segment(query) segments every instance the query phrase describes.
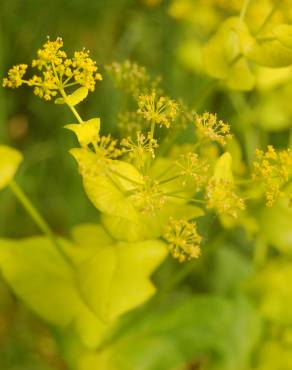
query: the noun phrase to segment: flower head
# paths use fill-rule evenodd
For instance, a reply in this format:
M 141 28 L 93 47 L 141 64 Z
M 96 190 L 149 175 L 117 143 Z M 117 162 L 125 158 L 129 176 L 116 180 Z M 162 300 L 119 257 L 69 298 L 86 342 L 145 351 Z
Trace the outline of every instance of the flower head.
M 239 210 L 245 210 L 245 205 L 243 199 L 237 195 L 235 191 L 233 182 L 229 180 L 225 179 L 212 177 L 209 181 L 206 190 L 207 208 L 213 209 L 220 214 L 226 214 L 236 218 Z
M 145 67 L 133 62 L 127 60 L 122 63 L 115 62 L 105 68 L 111 75 L 113 79 L 116 86 L 122 89 L 127 93 L 134 95 L 135 97 L 139 95 L 157 87 L 159 80 L 152 81 Z
M 22 79 L 26 72 L 28 66 L 25 64 L 18 64 L 20 65 L 13 66 L 8 72 L 8 77 L 3 79 L 3 87 L 16 88 L 17 88 L 23 84 L 23 79 Z
M 184 219 L 179 219 L 179 220 L 171 218 L 166 228 L 165 232 L 164 237 L 168 243 L 168 248 L 173 257 L 177 259 L 181 262 L 195 258 L 197 258 L 201 255 L 200 244 L 202 238 L 197 231 L 197 227 L 195 222 L 190 222 Z
M 253 164 L 253 175 L 254 179 L 258 179 L 264 184 L 266 200 L 267 207 L 271 207 L 278 198 L 284 195 L 283 187 L 289 180 L 292 174 L 292 154 L 290 150 L 284 150 L 277 152 L 273 146 L 269 145 L 266 152 L 260 150 L 256 150 L 256 159 Z
M 137 209 L 143 213 L 155 214 L 155 212 L 163 207 L 166 201 L 166 197 L 158 182 L 154 180 L 148 176 L 144 176 L 143 184 L 137 187 L 136 191 L 134 193 L 130 198 L 133 203 Z
M 115 159 L 122 155 L 124 151 L 123 150 L 118 148 L 117 146 L 118 142 L 116 139 L 112 139 L 110 135 L 104 136 L 99 136 L 99 134 L 96 141 L 97 142 L 93 144 L 96 155 L 97 154 L 101 157 L 105 158 L 106 159 Z
M 217 142 L 223 146 L 226 145 L 227 139 L 233 137 L 230 133 L 230 124 L 225 123 L 221 120 L 217 121 L 217 115 L 206 112 L 201 115 L 195 115 L 195 125 L 198 132 L 199 137 L 213 141 Z
M 148 95 L 140 95 L 138 99 L 138 104 L 139 108 L 137 112 L 147 120 L 147 121 L 155 123 L 161 126 L 165 126 L 165 127 L 169 128 L 171 124 L 175 119 L 177 115 L 179 108 L 177 103 L 166 96 L 162 96 L 158 97 L 155 91 Z
M 124 146 L 124 151 L 129 153 L 130 158 L 136 162 L 138 168 L 141 169 L 144 165 L 145 161 L 148 157 L 147 154 L 149 154 L 154 160 L 155 156 L 155 150 L 158 146 L 157 140 L 151 137 L 149 132 L 147 136 L 140 131 L 136 132 L 136 140 L 134 141 L 131 137 L 125 138 L 121 141 L 121 146 Z
M 184 178 L 183 185 L 185 185 L 187 180 L 190 179 L 194 180 L 195 184 L 196 190 L 197 191 L 201 190 L 201 188 L 207 180 L 207 172 L 209 167 L 206 161 L 200 159 L 198 155 L 192 152 L 188 152 L 180 155 L 179 159 L 175 162 L 176 166 L 180 169 L 180 175 Z
M 84 50 L 75 53 L 72 59 L 68 58 L 66 53 L 62 50 L 63 42 L 61 37 L 52 42 L 49 38 L 40 50 L 37 53 L 37 58 L 32 61 L 32 67 L 37 68 L 38 73 L 34 75 L 28 80 L 24 80 L 23 77 L 27 69 L 27 65 L 23 64 L 15 66 L 8 71 L 8 77 L 3 79 L 3 86 L 14 88 L 20 86 L 25 83 L 29 86 L 33 87 L 35 95 L 46 100 L 50 100 L 59 93 L 63 96 L 65 89 L 69 87 L 78 86 L 86 87 L 90 91 L 94 90 L 96 81 L 103 78 L 97 71 L 96 62 L 89 57 L 89 52 Z

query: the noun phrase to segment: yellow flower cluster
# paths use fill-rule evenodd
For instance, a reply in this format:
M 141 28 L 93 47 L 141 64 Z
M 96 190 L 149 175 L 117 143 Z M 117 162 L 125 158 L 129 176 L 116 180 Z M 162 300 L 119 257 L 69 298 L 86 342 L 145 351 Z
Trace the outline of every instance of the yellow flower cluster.
M 209 180 L 206 190 L 207 208 L 214 209 L 217 213 L 229 215 L 236 218 L 239 210 L 245 210 L 245 205 L 243 199 L 235 193 L 234 185 L 232 181 L 226 179 L 214 178 L 214 177 Z
M 133 94 L 135 96 L 139 95 L 142 91 L 146 92 L 148 86 L 152 84 L 150 77 L 147 72 L 145 67 L 129 61 L 129 60 L 124 61 L 126 62 L 120 63 L 115 62 L 105 68 L 111 75 L 117 87 L 122 88 L 125 92 Z M 156 84 L 153 85 L 153 89 Z
M 36 67 L 40 72 L 40 74 L 34 75 L 28 80 L 24 80 L 23 77 L 27 69 L 27 65 L 22 64 L 11 68 L 8 72 L 8 77 L 3 80 L 3 86 L 12 87 L 12 88 L 21 86 L 23 84 L 34 87 L 34 94 L 46 100 L 50 100 L 60 92 L 69 87 L 78 85 L 86 87 L 90 91 L 94 90 L 96 81 L 102 79 L 101 73 L 97 73 L 96 62 L 91 59 L 88 51 L 75 52 L 73 58 L 67 58 L 66 53 L 62 50 L 63 42 L 61 38 L 58 38 L 54 41 L 47 40 L 42 49 L 38 50 L 37 55 L 37 59 L 32 60 L 32 67 Z
M 28 67 L 26 64 L 22 64 L 14 66 L 8 71 L 8 77 L 3 79 L 3 87 L 16 88 L 17 88 L 22 85 L 23 81 L 22 79 L 25 74 Z
M 120 112 L 118 115 L 117 120 L 117 124 L 123 136 L 130 136 L 137 132 L 137 131 L 141 131 L 143 128 L 143 126 L 145 126 L 143 117 L 142 117 L 136 112 L 131 112 L 127 111 L 129 112 Z
M 154 90 L 150 95 L 140 95 L 138 98 L 138 106 L 139 108 L 137 112 L 144 117 L 147 121 L 169 128 L 171 124 L 175 119 L 179 110 L 178 104 L 173 100 L 165 96 L 158 96 Z
M 207 174 L 209 166 L 205 161 L 201 160 L 197 154 L 192 152 L 188 152 L 180 155 L 179 159 L 175 163 L 178 168 L 183 179 L 183 186 L 185 186 L 188 179 L 194 180 L 195 184 L 195 188 L 197 192 L 201 190 L 202 186 L 206 183 L 207 179 Z
M 225 123 L 221 120 L 217 121 L 217 116 L 218 115 L 206 112 L 201 115 L 195 115 L 195 124 L 199 137 L 203 139 L 207 139 L 211 141 L 217 142 L 223 146 L 226 145 L 227 140 L 233 136 L 230 133 L 230 124 Z
M 179 260 L 179 262 L 183 262 L 194 258 L 198 258 L 201 254 L 200 245 L 202 238 L 197 231 L 197 227 L 195 222 L 190 222 L 183 219 L 179 219 L 179 220 L 171 218 L 166 228 L 165 232 L 164 237 L 168 243 L 168 248 L 173 257 Z
M 157 140 L 151 137 L 149 132 L 146 137 L 142 132 L 138 131 L 136 134 L 136 140 L 134 141 L 131 137 L 125 138 L 121 141 L 121 146 L 123 146 L 126 152 L 128 152 L 130 157 L 136 164 L 139 169 L 143 168 L 146 158 L 149 153 L 154 160 L 155 156 L 155 150 L 158 146 Z
M 94 144 L 94 149 L 95 151 L 100 157 L 108 159 L 115 159 L 121 156 L 124 152 L 123 150 L 118 148 L 117 146 L 118 142 L 116 139 L 111 139 L 113 138 L 109 135 L 105 136 L 98 136 L 97 139 L 96 144 Z
M 147 214 L 155 214 L 156 211 L 161 209 L 164 205 L 166 201 L 166 197 L 163 191 L 159 185 L 158 181 L 153 180 L 150 176 L 144 176 L 144 180 L 143 184 L 136 189 L 134 193 L 130 198 L 130 199 L 138 210 L 142 213 Z
M 273 146 L 269 145 L 266 152 L 260 150 L 256 150 L 256 159 L 253 164 L 253 179 L 259 179 L 264 185 L 265 189 L 266 203 L 268 207 L 272 206 L 278 198 L 284 195 L 283 190 L 283 186 L 288 182 L 292 175 L 292 154 L 290 150 L 284 150 L 277 152 L 276 151 Z

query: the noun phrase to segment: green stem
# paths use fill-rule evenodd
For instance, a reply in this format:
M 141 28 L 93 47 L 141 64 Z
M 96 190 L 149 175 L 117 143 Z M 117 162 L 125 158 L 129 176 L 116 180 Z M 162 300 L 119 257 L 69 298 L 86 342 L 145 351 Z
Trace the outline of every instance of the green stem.
M 250 1 L 251 0 L 244 0 L 244 2 L 241 10 L 240 17 L 240 22 L 243 22 L 246 15 L 247 11 Z
M 67 263 L 68 263 L 71 267 L 72 263 L 64 252 L 62 248 L 48 224 L 40 214 L 26 195 L 14 180 L 10 182 L 10 188 L 18 200 L 42 232 L 48 237 Z
M 256 268 L 258 268 L 262 267 L 265 263 L 267 259 L 268 251 L 268 246 L 266 241 L 259 237 L 258 237 L 256 241 L 254 255 L 254 264 Z
M 60 89 L 60 92 L 62 96 L 63 97 L 65 102 L 76 118 L 80 124 L 84 123 L 84 122 L 79 114 L 73 105 L 72 105 L 68 102 L 68 98 L 66 93 L 65 93 L 64 89 Z
M 277 0 L 273 5 L 273 6 L 271 10 L 260 27 L 259 28 L 256 34 L 257 37 L 266 26 L 269 22 L 273 16 L 281 2 L 281 0 Z

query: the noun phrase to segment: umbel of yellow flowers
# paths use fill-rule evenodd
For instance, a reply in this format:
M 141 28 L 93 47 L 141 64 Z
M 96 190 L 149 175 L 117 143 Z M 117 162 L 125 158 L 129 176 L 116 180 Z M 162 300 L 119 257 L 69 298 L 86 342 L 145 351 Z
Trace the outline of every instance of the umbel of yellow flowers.
M 102 79 L 101 74 L 97 72 L 96 62 L 89 57 L 89 52 L 84 50 L 74 52 L 73 58 L 68 58 L 66 53 L 62 50 L 63 42 L 61 38 L 52 41 L 48 38 L 47 42 L 43 46 L 43 48 L 38 50 L 37 54 L 37 58 L 32 61 L 32 67 L 37 68 L 38 72 L 28 79 L 24 79 L 29 65 L 24 64 L 17 65 L 8 70 L 8 77 L 3 80 L 3 87 L 17 88 L 23 84 L 34 87 L 34 94 L 46 100 L 50 100 L 59 93 L 63 96 L 62 92 L 69 87 L 80 86 L 84 87 L 90 91 L 94 91 L 95 87 L 96 81 Z

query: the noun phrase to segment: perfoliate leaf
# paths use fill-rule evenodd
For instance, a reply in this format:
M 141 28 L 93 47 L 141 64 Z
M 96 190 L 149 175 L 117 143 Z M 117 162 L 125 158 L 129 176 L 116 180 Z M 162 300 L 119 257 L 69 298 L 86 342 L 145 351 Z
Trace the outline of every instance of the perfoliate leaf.
M 79 166 L 82 177 L 85 190 L 88 197 L 98 210 L 106 214 L 125 218 L 137 222 L 138 214 L 134 207 L 127 198 L 126 192 L 133 189 L 136 186 L 134 182 L 142 182 L 142 177 L 136 169 L 130 164 L 125 162 L 119 161 L 104 160 L 89 150 L 76 148 L 71 150 L 70 152 L 76 160 Z
M 273 246 L 283 252 L 289 254 L 287 255 L 292 255 L 292 208 L 289 208 L 286 200 L 280 200 L 273 207 L 269 208 L 265 208 L 260 212 L 258 220 L 259 220 L 261 231 L 264 236 L 265 240 Z
M 250 280 L 247 286 L 249 292 L 257 303 L 261 314 L 268 320 L 281 325 L 292 325 L 292 313 L 291 309 L 292 301 L 292 266 L 291 262 L 280 258 L 277 258 L 270 262 L 254 276 Z
M 241 58 L 231 65 L 230 68 L 229 72 L 228 77 L 226 80 L 226 85 L 230 88 L 236 90 L 240 90 L 247 91 L 252 90 L 255 84 L 255 78 L 253 74 L 250 70 L 248 63 L 242 56 Z
M 292 25 L 290 24 L 279 24 L 281 25 L 277 25 L 274 29 L 273 32 L 276 37 L 284 46 L 292 49 Z
M 66 100 L 70 105 L 74 106 L 78 104 L 84 100 L 87 97 L 88 93 L 88 89 L 85 87 L 80 87 L 71 94 L 72 95 L 67 96 Z
M 229 88 L 240 90 L 251 90 L 254 85 L 254 77 L 245 58 L 241 56 L 242 51 L 241 38 L 240 34 L 245 35 L 250 35 L 247 26 L 236 17 L 231 17 L 224 22 L 216 33 L 208 42 L 204 48 L 203 53 L 203 61 L 207 74 L 218 79 L 224 80 Z
M 155 288 L 150 279 L 152 273 L 164 259 L 167 253 L 163 242 L 156 240 L 149 240 L 138 243 L 124 243 L 120 242 L 110 245 L 97 245 L 95 254 L 81 264 L 78 269 L 79 283 L 80 288 L 87 303 L 100 319 L 106 323 L 110 323 L 122 314 L 141 304 L 151 297 L 155 292 Z
M 72 131 L 76 134 L 80 146 L 85 148 L 91 143 L 96 143 L 99 134 L 100 128 L 100 119 L 98 118 L 93 118 L 81 124 L 69 124 L 65 126 L 64 127 Z
M 269 30 L 258 39 L 253 39 L 253 41 L 248 44 L 244 50 L 245 56 L 249 59 L 262 66 L 276 68 L 284 67 L 288 66 L 292 64 L 292 49 L 283 44 L 283 39 L 289 43 L 289 38 L 284 37 L 283 32 L 281 26 L 277 32 L 277 27 Z M 282 41 L 279 41 L 279 36 L 280 38 Z
M 99 352 L 92 352 L 82 357 L 78 370 L 90 370 L 94 369 L 113 370 L 164 370 L 185 368 L 190 363 L 195 365 L 208 363 L 208 370 L 245 370 L 249 368 L 253 348 L 258 338 L 259 326 L 259 320 L 250 304 L 243 298 L 232 300 L 210 295 L 199 295 L 191 296 L 187 295 L 183 300 L 176 299 L 162 306 L 156 306 L 153 310 L 144 311 L 131 327 L 110 346 Z
M 164 233 L 166 225 L 168 222 L 170 217 L 183 218 L 188 220 L 202 216 L 204 212 L 201 208 L 187 204 L 177 204 L 168 202 L 159 210 L 155 211 L 155 213 L 151 215 L 147 214 L 140 214 L 139 217 L 138 222 L 133 223 L 127 219 L 119 217 L 106 215 L 107 214 L 102 215 L 101 222 L 111 236 L 118 240 L 132 242 L 150 239 L 158 238 Z
M 18 151 L 8 146 L 2 145 L 0 145 L 0 190 L 8 185 L 15 175 L 19 165 L 21 162 L 23 158 L 22 154 Z
M 276 339 L 270 339 L 263 343 L 260 347 L 260 351 L 257 357 L 258 357 L 257 364 L 258 362 L 257 370 L 281 370 L 283 369 L 288 370 L 292 370 L 292 351 L 289 345 L 289 338 L 287 343 L 284 341 L 280 341 L 277 337 Z M 291 333 L 287 333 L 288 339 Z M 286 333 L 285 332 L 283 336 L 284 338 Z
M 217 161 L 215 166 L 214 173 L 214 178 L 218 179 L 219 180 L 225 180 L 233 182 L 232 165 L 232 158 L 231 153 L 227 152 L 220 156 L 220 157 Z
M 74 328 L 79 335 L 84 345 L 90 348 L 96 348 L 99 344 L 106 327 L 89 309 L 84 303 L 80 296 L 76 286 L 74 272 L 71 267 L 67 265 L 50 240 L 44 237 L 36 237 L 17 240 L 0 239 L 0 268 L 4 277 L 18 296 L 38 315 L 45 320 L 62 328 L 70 326 Z M 65 249 L 74 249 L 72 244 L 64 240 L 60 240 Z

